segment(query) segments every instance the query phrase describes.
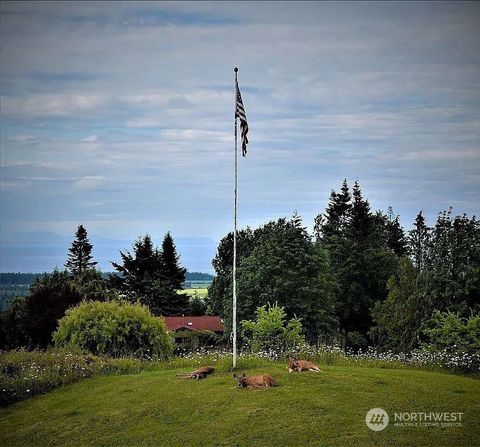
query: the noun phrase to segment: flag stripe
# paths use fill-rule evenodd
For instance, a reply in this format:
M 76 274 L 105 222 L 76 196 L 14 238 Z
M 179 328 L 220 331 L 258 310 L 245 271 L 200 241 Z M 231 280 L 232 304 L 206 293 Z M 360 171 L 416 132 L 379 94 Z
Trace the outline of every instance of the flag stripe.
M 236 103 L 236 109 L 235 116 L 240 119 L 241 136 L 242 148 L 242 155 L 246 157 L 247 151 L 247 145 L 249 141 L 247 137 L 248 131 L 248 125 L 245 110 L 242 99 L 239 87 L 237 82 L 236 87 L 237 94 Z

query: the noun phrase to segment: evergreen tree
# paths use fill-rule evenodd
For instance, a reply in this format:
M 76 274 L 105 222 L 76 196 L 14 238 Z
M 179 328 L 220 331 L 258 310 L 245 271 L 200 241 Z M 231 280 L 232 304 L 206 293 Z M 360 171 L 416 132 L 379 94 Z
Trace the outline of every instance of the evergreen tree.
M 428 260 L 428 253 L 431 229 L 426 225 L 424 217 L 421 210 L 416 217 L 414 224 L 414 228 L 409 232 L 409 251 L 410 251 L 415 269 L 419 272 L 425 268 Z
M 397 270 L 397 258 L 388 244 L 387 218 L 380 212 L 372 213 L 368 201 L 364 199 L 359 183 L 355 182 L 351 196 L 344 180 L 341 193 L 332 192 L 331 199 L 326 211 L 319 242 L 328 252 L 333 270 L 336 313 L 348 340 L 356 340 L 355 344 L 364 346 L 367 342 L 367 334 L 372 322 L 371 317 L 371 309 L 377 300 L 383 301 L 387 295 L 386 284 L 389 277 Z
M 80 224 L 75 234 L 75 238 L 69 250 L 68 260 L 65 264 L 65 266 L 73 276 L 80 276 L 89 269 L 94 269 L 98 262 L 91 261 L 93 260 L 91 253 L 93 247 L 88 238 L 87 232 L 83 225 Z
M 162 253 L 163 267 L 166 274 L 170 280 L 174 288 L 175 289 L 179 290 L 183 289 L 183 285 L 185 281 L 186 269 L 180 266 L 179 261 L 179 257 L 176 251 L 173 239 L 169 231 L 165 236 L 162 245 Z
M 333 189 L 331 192 L 329 203 L 324 215 L 318 215 L 315 220 L 314 234 L 316 235 L 317 239 L 326 239 L 334 237 L 340 237 L 344 232 L 350 218 L 351 204 L 351 197 L 348 185 L 346 179 L 344 179 L 340 193 L 336 193 Z
M 122 293 L 128 299 L 133 302 L 138 301 L 148 306 L 153 314 L 167 316 L 184 314 L 188 306 L 188 297 L 183 294 L 178 294 L 175 289 L 176 279 L 171 279 L 165 266 L 162 252 L 154 247 L 152 240 L 148 234 L 143 237 L 139 237 L 133 244 L 133 254 L 128 251 L 120 252 L 123 264 L 112 263 L 113 268 L 120 274 L 109 276 L 110 284 Z
M 399 352 L 409 352 L 418 346 L 424 322 L 429 318 L 432 312 L 432 304 L 429 300 L 425 290 L 424 277 L 422 273 L 418 273 L 409 258 L 404 257 L 400 259 L 398 273 L 390 277 L 387 284 L 388 296 L 384 302 L 377 302 L 372 311 L 373 320 L 377 325 L 369 332 L 377 345 Z
M 82 299 L 82 295 L 72 281 L 67 271 L 63 272 L 55 271 L 51 274 L 48 274 L 41 278 L 36 280 L 34 284 L 30 287 L 30 295 L 25 298 L 25 320 L 26 328 L 32 347 L 38 346 L 43 348 L 52 343 L 52 334 L 57 327 L 58 320 L 63 317 L 67 309 L 80 303 Z
M 368 200 L 364 199 L 362 193 L 359 183 L 355 181 L 352 194 L 353 198 L 351 209 L 351 216 L 348 228 L 349 236 L 354 244 L 361 245 L 370 242 L 375 220 L 373 215 L 371 212 Z
M 407 255 L 408 251 L 408 242 L 404 231 L 401 225 L 399 219 L 399 215 L 395 216 L 393 212 L 393 208 L 391 206 L 388 208 L 388 212 L 387 219 L 385 225 L 387 232 L 387 245 L 397 256 L 401 257 Z
M 429 246 L 429 262 L 428 271 L 430 282 L 429 293 L 431 294 L 435 309 L 442 311 L 453 311 L 468 312 L 467 308 L 480 308 L 480 228 L 479 223 L 474 216 L 471 220 L 465 215 L 452 218 L 452 209 L 438 214 L 437 221 L 433 229 Z
M 139 237 L 133 244 L 133 254 L 126 250 L 125 252 L 119 251 L 123 264 L 111 263 L 114 268 L 121 275 L 110 275 L 111 284 L 119 290 L 135 295 L 143 295 L 145 291 L 146 280 L 157 278 L 167 279 L 164 273 L 162 258 L 160 252 L 154 248 L 152 240 L 148 234 L 143 237 Z

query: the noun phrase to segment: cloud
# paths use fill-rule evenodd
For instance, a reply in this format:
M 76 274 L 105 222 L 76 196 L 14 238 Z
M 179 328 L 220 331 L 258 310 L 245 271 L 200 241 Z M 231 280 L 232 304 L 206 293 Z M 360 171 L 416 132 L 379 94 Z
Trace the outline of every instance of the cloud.
M 37 137 L 32 135 L 26 134 L 20 134 L 9 137 L 9 140 L 16 142 L 22 142 L 20 143 L 27 142 L 32 142 L 37 140 Z
M 21 117 L 52 117 L 73 115 L 80 112 L 90 111 L 99 107 L 105 104 L 105 98 L 100 95 L 71 95 L 49 94 L 47 95 L 32 95 L 24 97 L 2 96 L 1 99 L 3 112 L 6 116 Z
M 94 189 L 103 184 L 106 180 L 105 176 L 101 176 L 97 175 L 98 176 L 85 176 L 75 180 L 73 184 L 74 188 L 81 190 L 90 190 Z
M 96 135 L 89 135 L 81 140 L 82 142 L 87 143 L 95 144 L 100 142 L 100 138 Z
M 46 229 L 57 220 L 97 222 L 100 233 L 116 231 L 112 222 L 122 222 L 123 237 L 134 238 L 140 230 L 162 233 L 169 229 L 183 236 L 200 235 L 217 239 L 231 229 L 231 195 L 233 151 L 233 66 L 239 66 L 239 81 L 248 116 L 250 141 L 248 157 L 240 160 L 239 224 L 257 223 L 298 209 L 308 223 L 326 205 L 331 188 L 338 188 L 342 179 L 359 180 L 374 209 L 392 205 L 407 224 L 422 207 L 431 219 L 448 201 L 462 204 L 463 211 L 477 214 L 480 171 L 477 154 L 480 141 L 479 40 L 480 5 L 472 3 L 416 3 L 252 2 L 134 2 L 38 3 L 4 2 L 1 34 L 2 124 L 2 163 L 8 188 L 2 198 L 2 207 L 10 211 L 1 220 L 14 227 L 32 223 Z
M 232 137 L 230 133 L 226 132 L 212 131 L 207 130 L 191 129 L 168 129 L 163 131 L 162 130 L 162 134 L 167 140 L 180 141 L 189 141 L 196 142 L 194 141 L 224 142 L 226 143 L 231 142 Z

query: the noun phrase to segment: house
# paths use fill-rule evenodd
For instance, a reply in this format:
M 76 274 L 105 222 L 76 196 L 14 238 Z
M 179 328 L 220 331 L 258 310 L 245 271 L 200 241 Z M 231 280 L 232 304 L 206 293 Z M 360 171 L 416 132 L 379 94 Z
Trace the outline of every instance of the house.
M 175 347 L 185 349 L 194 349 L 200 346 L 215 344 L 219 336 L 223 334 L 224 330 L 223 320 L 218 316 L 183 316 L 179 317 L 163 317 L 168 331 L 174 334 Z

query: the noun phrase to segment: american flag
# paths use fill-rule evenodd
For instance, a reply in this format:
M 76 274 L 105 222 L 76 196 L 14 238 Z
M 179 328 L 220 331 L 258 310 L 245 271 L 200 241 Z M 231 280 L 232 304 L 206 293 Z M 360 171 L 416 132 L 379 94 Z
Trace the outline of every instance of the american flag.
M 235 116 L 240 119 L 241 136 L 242 148 L 242 155 L 245 157 L 247 153 L 247 148 L 248 140 L 247 136 L 248 132 L 248 125 L 245 110 L 242 99 L 239 87 L 237 82 L 236 87 L 237 96 L 236 94 L 236 109 Z

